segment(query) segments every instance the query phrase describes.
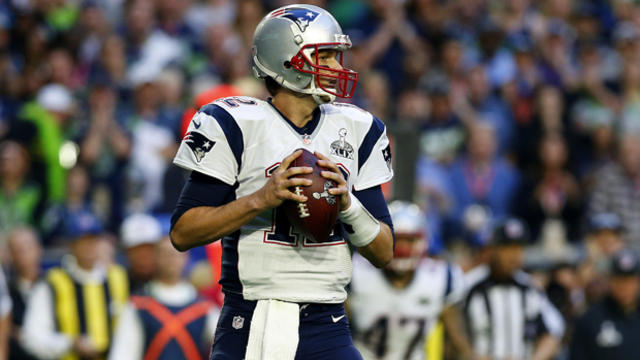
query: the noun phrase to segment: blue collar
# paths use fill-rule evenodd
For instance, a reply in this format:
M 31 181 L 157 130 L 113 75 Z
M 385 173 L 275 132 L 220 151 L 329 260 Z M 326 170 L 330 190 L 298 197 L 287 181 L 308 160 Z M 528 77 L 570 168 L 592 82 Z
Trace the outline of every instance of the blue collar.
M 311 135 L 315 130 L 320 122 L 321 114 L 320 106 L 317 106 L 312 115 L 312 119 L 303 127 L 298 127 L 283 114 L 274 106 L 272 102 L 272 98 L 268 98 L 267 101 L 288 124 L 294 130 L 301 135 Z

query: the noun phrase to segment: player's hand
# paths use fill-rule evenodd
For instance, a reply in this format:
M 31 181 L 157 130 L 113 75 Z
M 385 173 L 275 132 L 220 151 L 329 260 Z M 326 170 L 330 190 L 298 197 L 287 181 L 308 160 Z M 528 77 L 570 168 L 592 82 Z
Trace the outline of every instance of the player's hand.
M 75 339 L 73 343 L 73 351 L 81 358 L 92 359 L 100 357 L 100 353 L 90 338 L 86 336 L 82 336 Z
M 333 181 L 336 183 L 336 187 L 327 190 L 331 195 L 340 196 L 340 211 L 348 209 L 352 203 L 349 194 L 348 184 L 343 175 L 335 163 L 319 152 L 315 152 L 315 155 L 318 159 L 318 165 L 329 170 L 321 171 L 321 175 L 325 178 Z
M 303 178 L 296 178 L 295 175 L 310 174 L 314 170 L 310 167 L 290 167 L 292 162 L 301 155 L 302 151 L 297 150 L 283 160 L 279 167 L 274 171 L 266 184 L 259 190 L 258 195 L 264 208 L 273 208 L 279 206 L 286 200 L 291 200 L 299 202 L 307 202 L 307 197 L 303 195 L 299 195 L 289 189 L 298 186 L 308 186 L 312 184 L 311 180 Z

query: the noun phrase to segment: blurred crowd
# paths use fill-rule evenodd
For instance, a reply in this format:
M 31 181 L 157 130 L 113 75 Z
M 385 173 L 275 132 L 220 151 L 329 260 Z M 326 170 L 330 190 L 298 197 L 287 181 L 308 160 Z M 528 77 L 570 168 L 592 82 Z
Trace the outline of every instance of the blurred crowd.
M 360 75 L 353 102 L 386 122 L 393 145 L 396 176 L 388 197 L 416 202 L 426 212 L 430 254 L 455 261 L 465 270 L 472 268 L 487 241 L 487 227 L 508 215 L 523 218 L 532 233 L 524 263 L 569 321 L 606 292 L 604 260 L 625 247 L 640 251 L 640 3 L 633 0 L 319 0 L 307 1 L 331 10 L 354 43 L 344 61 Z M 292 2 L 279 0 L 9 0 L 0 2 L 0 258 L 10 284 L 20 278 L 23 291 L 50 267 L 61 263 L 78 234 L 93 229 L 81 219 L 95 218 L 102 230 L 97 255 L 106 262 L 126 264 L 132 286 L 150 279 L 154 270 L 148 254 L 132 255 L 145 234 L 124 227 L 123 220 L 142 213 L 151 214 L 160 223 L 159 233 L 167 235 L 170 215 L 186 175 L 170 163 L 194 111 L 215 98 L 239 94 L 267 98 L 266 90 L 250 73 L 251 40 L 257 24 L 267 11 Z M 190 254 L 186 267 L 203 289 L 217 272 L 197 266 L 211 255 L 200 249 Z M 205 294 L 218 300 L 214 290 Z

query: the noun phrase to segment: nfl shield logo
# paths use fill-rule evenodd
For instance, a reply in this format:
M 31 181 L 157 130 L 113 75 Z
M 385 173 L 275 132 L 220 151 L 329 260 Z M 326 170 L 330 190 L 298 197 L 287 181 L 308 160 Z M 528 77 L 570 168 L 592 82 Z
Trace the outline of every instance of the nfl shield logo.
M 234 316 L 232 322 L 232 327 L 235 329 L 239 329 L 243 328 L 244 324 L 244 317 L 240 316 Z

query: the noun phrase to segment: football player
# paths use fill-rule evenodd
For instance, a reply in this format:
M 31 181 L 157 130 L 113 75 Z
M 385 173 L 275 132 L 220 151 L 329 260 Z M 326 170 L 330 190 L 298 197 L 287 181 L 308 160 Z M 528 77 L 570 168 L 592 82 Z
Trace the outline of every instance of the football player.
M 394 201 L 389 207 L 394 227 L 396 239 L 394 257 L 390 264 L 382 270 L 376 269 L 360 256 L 354 256 L 354 271 L 348 303 L 357 347 L 366 359 L 418 359 L 439 360 L 443 358 L 443 340 L 442 332 L 445 328 L 449 336 L 462 358 L 470 358 L 471 346 L 464 334 L 457 305 L 463 299 L 465 289 L 462 270 L 457 266 L 441 260 L 424 257 L 428 246 L 428 241 L 425 235 L 425 214 L 414 204 L 402 201 Z
M 391 154 L 384 124 L 368 112 L 351 105 L 334 102 L 337 97 L 351 98 L 358 74 L 342 66 L 342 55 L 352 44 L 331 14 L 319 7 L 308 5 L 290 5 L 272 11 L 259 23 L 254 34 L 252 59 L 254 75 L 263 80 L 272 97 L 266 101 L 244 96 L 224 98 L 203 106 L 193 118 L 176 156 L 174 163 L 192 172 L 172 217 L 171 239 L 176 248 L 184 250 L 221 239 L 223 251 L 221 281 L 225 297 L 213 344 L 211 359 L 361 359 L 352 343 L 343 305 L 352 270 L 350 245 L 376 266 L 385 266 L 394 254 L 391 220 L 379 185 L 392 179 Z M 300 154 L 299 147 L 316 153 L 318 165 L 327 169 L 321 175 L 336 184 L 328 193 L 340 199 L 339 221 L 328 240 L 319 243 L 310 241 L 293 228 L 279 206 L 285 201 L 306 202 L 307 198 L 291 191 L 291 187 L 311 185 L 311 181 L 296 176 L 311 173 L 312 168 L 289 166 Z

